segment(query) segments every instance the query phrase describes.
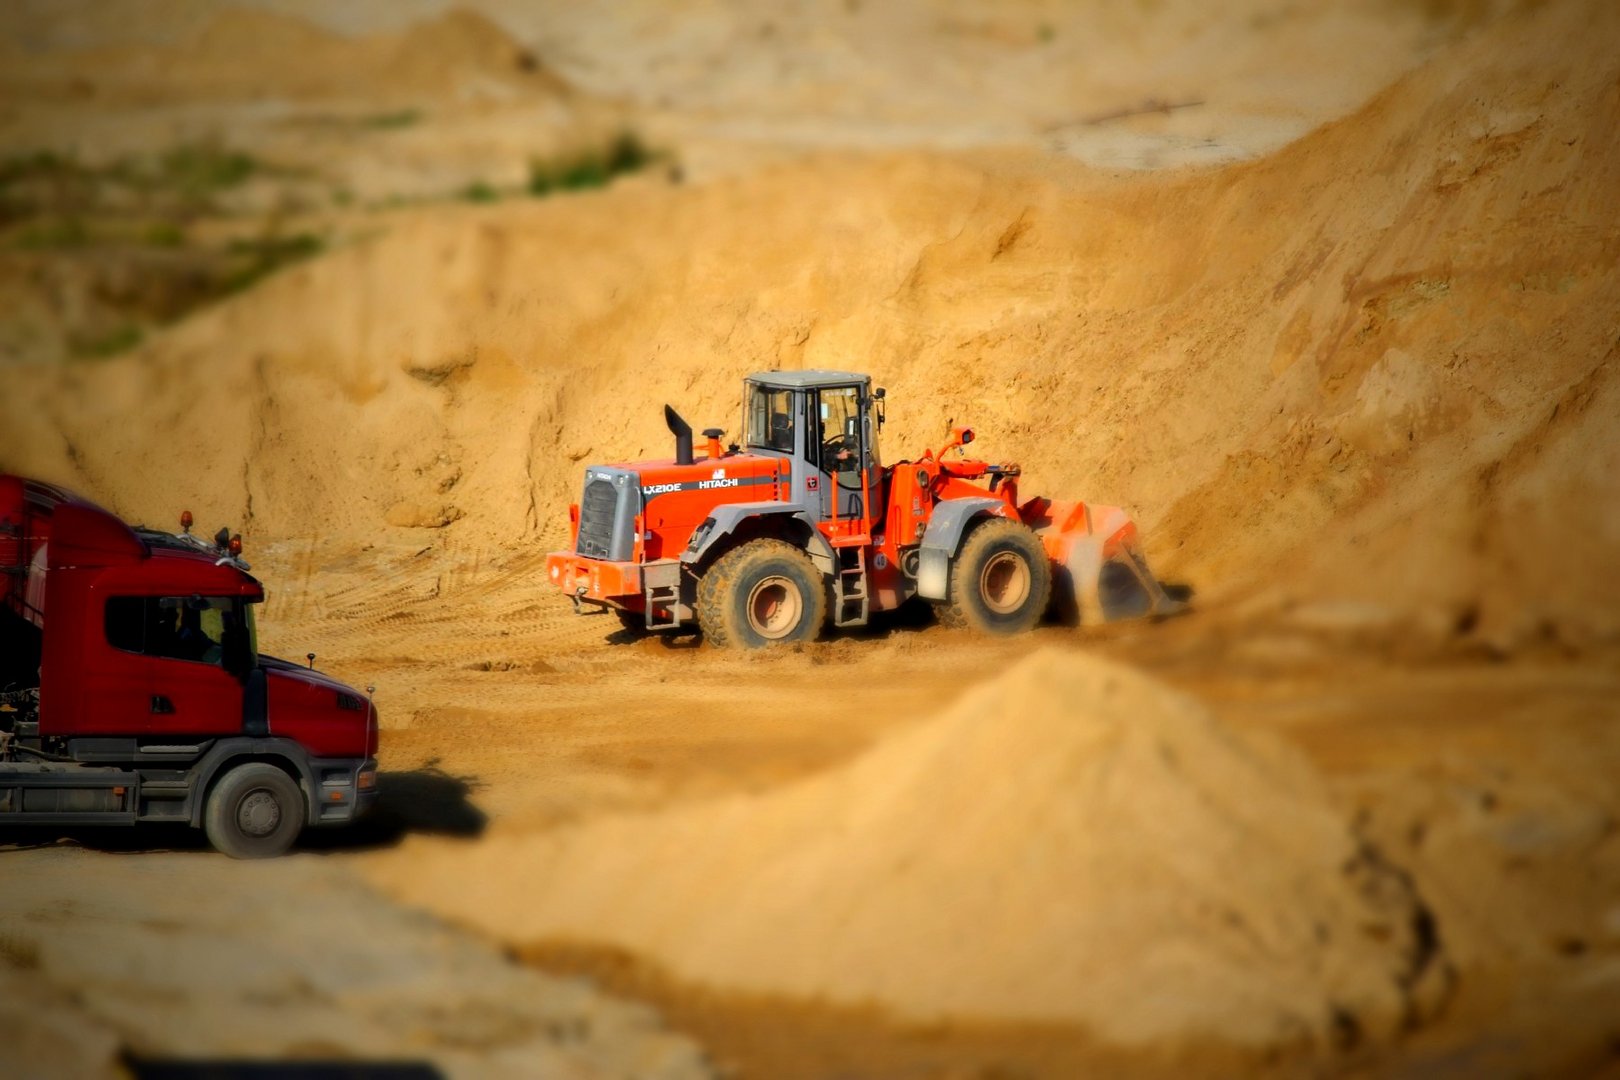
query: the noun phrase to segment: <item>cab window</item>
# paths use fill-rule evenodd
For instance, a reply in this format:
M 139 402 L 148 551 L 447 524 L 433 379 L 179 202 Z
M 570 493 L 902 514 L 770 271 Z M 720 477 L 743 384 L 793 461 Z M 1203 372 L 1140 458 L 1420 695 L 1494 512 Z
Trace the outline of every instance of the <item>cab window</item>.
M 746 420 L 747 446 L 793 452 L 794 446 L 793 391 L 784 389 L 774 389 L 750 385 Z
M 866 453 L 865 465 L 870 466 L 878 462 L 874 433 L 869 428 L 863 433 L 859 390 L 856 386 L 822 389 L 818 395 L 817 422 L 819 426 L 815 452 L 819 452 L 818 463 L 824 472 L 856 472 L 862 465 L 860 458 L 863 434 Z
M 223 661 L 228 636 L 234 631 L 245 633 L 250 643 L 252 635 L 251 607 L 237 597 L 111 597 L 105 607 L 105 631 L 108 644 L 117 649 L 147 656 L 218 665 Z

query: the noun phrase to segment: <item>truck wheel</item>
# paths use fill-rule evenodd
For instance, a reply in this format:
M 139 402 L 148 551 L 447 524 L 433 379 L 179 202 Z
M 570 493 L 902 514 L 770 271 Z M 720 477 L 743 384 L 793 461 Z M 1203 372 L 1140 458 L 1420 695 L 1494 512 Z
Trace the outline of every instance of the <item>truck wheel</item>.
M 965 627 L 989 634 L 1008 635 L 1033 630 L 1048 607 L 1052 581 L 1051 564 L 1036 534 L 1022 523 L 1003 518 L 990 518 L 972 529 L 951 566 L 948 600 L 936 608 L 941 622 L 948 626 Z
M 826 617 L 826 597 L 823 579 L 808 557 L 796 547 L 778 540 L 752 540 L 721 557 L 698 581 L 698 622 L 707 640 L 720 647 L 758 648 L 774 644 L 810 640 L 816 636 Z
M 241 859 L 274 857 L 285 852 L 302 831 L 305 821 L 305 801 L 297 784 L 282 770 L 268 763 L 253 762 L 232 769 L 216 783 L 208 798 L 204 815 L 204 831 L 214 848 L 231 857 Z

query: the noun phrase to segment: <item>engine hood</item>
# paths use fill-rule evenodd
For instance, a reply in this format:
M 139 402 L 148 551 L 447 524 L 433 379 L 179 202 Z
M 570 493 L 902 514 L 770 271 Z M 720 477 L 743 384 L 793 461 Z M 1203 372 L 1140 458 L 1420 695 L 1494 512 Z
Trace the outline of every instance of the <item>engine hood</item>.
M 262 654 L 259 658 L 259 665 L 271 676 L 290 679 L 316 687 L 330 688 L 334 691 L 348 694 L 364 699 L 364 694 L 324 673 L 310 668 L 306 665 Z
M 271 735 L 300 741 L 312 755 L 330 757 L 370 757 L 376 753 L 378 722 L 377 710 L 365 694 L 325 674 L 280 658 L 260 655 L 260 666 L 266 674 L 268 697 L 267 717 Z

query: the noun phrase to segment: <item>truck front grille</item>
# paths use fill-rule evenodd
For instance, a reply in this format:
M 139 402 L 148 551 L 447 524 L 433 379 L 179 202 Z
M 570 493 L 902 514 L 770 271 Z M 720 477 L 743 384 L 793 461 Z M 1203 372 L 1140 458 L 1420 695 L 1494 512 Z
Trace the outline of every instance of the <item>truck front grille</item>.
M 586 484 L 581 503 L 576 550 L 578 554 L 594 558 L 607 559 L 612 551 L 618 504 L 618 496 L 612 483 L 602 479 L 594 479 Z

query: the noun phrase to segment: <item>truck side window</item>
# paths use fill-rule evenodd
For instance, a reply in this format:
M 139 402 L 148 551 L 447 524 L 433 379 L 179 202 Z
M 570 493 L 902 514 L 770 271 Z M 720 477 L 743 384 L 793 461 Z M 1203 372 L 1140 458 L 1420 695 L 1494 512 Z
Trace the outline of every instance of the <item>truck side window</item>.
M 227 626 L 237 626 L 242 619 L 236 610 L 239 602 L 231 598 L 179 597 L 112 597 L 106 603 L 105 626 L 108 643 L 115 648 L 152 657 L 216 664 L 221 660 Z
M 146 620 L 145 608 L 146 602 L 143 598 L 114 597 L 107 600 L 105 611 L 105 631 L 108 644 L 119 650 L 137 653 L 143 652 Z

